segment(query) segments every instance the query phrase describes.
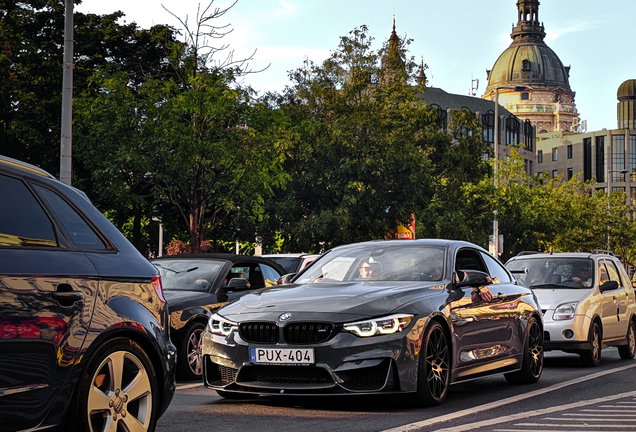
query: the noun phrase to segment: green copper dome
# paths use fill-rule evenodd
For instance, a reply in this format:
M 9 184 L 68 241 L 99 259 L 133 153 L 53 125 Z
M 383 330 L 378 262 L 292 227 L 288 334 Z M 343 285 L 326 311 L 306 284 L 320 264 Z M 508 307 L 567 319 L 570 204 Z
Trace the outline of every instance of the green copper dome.
M 559 58 L 548 46 L 541 42 L 513 42 L 509 48 L 501 54 L 495 63 L 489 75 L 489 87 L 512 86 L 529 86 L 537 88 L 553 89 L 559 87 L 570 91 L 569 78 L 569 68 L 565 68 Z
M 631 79 L 622 83 L 619 88 L 617 93 L 617 97 L 619 101 L 632 100 L 636 99 L 636 79 Z

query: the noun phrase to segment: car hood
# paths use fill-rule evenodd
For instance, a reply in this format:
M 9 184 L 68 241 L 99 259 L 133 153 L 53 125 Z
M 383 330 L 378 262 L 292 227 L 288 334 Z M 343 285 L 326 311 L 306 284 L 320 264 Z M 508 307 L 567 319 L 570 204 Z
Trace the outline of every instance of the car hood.
M 177 310 L 187 306 L 199 304 L 202 302 L 208 301 L 210 294 L 206 292 L 199 291 L 166 290 L 164 293 L 170 312 Z
M 589 294 L 590 290 L 588 289 L 551 289 L 544 288 L 533 290 L 538 300 L 539 304 L 542 309 L 555 309 L 558 305 L 569 302 L 578 302 Z
M 430 283 L 376 282 L 364 282 L 338 283 L 321 282 L 297 285 L 293 284 L 260 290 L 245 295 L 238 300 L 220 309 L 218 313 L 229 319 L 235 320 L 254 319 L 262 319 L 276 317 L 282 313 L 302 313 L 305 319 L 325 319 L 327 315 L 334 314 L 347 316 L 352 318 L 362 316 L 379 316 L 389 313 L 402 306 L 424 297 L 433 296 L 447 297 L 446 285 L 439 282 Z

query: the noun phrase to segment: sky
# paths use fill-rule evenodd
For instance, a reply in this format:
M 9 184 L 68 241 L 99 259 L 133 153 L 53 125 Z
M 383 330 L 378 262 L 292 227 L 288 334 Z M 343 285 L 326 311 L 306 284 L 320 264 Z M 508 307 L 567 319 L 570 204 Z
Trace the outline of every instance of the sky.
M 428 68 L 429 85 L 441 88 L 450 93 L 468 95 L 479 79 L 476 96 L 481 97 L 487 85 L 486 70 L 492 69 L 498 57 L 511 44 L 510 32 L 517 21 L 516 0 L 408 0 L 240 0 L 216 21 L 216 25 L 228 25 L 233 31 L 217 43 L 229 44 L 235 59 L 249 57 L 256 50 L 249 67 L 255 71 L 267 68 L 261 72 L 248 75 L 243 81 L 259 92 L 280 91 L 290 84 L 288 72 L 302 66 L 305 58 L 320 64 L 338 47 L 340 37 L 365 24 L 377 50 L 390 37 L 394 15 L 398 36 L 414 39 L 408 49 L 418 63 L 423 59 Z M 587 131 L 617 128 L 617 89 L 625 80 L 636 79 L 636 58 L 633 41 L 633 16 L 634 0 L 540 0 L 539 17 L 547 34 L 545 42 L 559 57 L 565 66 L 570 66 L 570 87 L 576 93 L 575 101 L 581 120 L 587 121 Z M 76 12 L 102 14 L 120 11 L 125 14 L 124 21 L 147 29 L 156 24 L 168 24 L 182 31 L 183 26 L 176 17 L 193 25 L 199 8 L 204 10 L 211 0 L 84 0 L 74 8 Z M 226 9 L 235 0 L 214 0 L 211 8 Z

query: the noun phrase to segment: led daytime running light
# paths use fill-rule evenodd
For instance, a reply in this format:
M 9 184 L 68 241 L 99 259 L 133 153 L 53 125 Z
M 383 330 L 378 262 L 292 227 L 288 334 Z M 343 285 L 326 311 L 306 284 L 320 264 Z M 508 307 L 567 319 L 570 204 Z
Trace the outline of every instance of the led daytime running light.
M 344 324 L 343 329 L 355 334 L 360 337 L 369 337 L 379 335 L 387 335 L 397 333 L 403 331 L 410 323 L 414 315 L 399 314 L 381 318 Z
M 210 318 L 208 324 L 208 328 L 211 333 L 223 336 L 229 336 L 233 330 L 237 328 L 237 324 L 233 322 L 227 320 L 216 314 Z

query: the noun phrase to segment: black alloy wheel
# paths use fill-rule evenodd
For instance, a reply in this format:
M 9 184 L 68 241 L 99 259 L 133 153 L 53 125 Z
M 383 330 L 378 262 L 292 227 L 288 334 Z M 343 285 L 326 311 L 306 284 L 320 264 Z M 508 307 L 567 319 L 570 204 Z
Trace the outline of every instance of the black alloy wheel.
M 626 337 L 627 341 L 627 345 L 619 346 L 618 349 L 620 357 L 625 360 L 633 359 L 636 354 L 636 325 L 633 320 L 629 322 L 628 329 Z
M 415 404 L 421 406 L 435 406 L 440 404 L 446 397 L 448 390 L 450 375 L 450 346 L 445 332 L 441 325 L 434 320 L 427 330 L 423 339 L 422 350 L 420 353 L 418 370 L 417 391 L 413 397 Z
M 601 331 L 600 325 L 596 321 L 592 323 L 590 331 L 590 335 L 589 339 L 590 343 L 590 350 L 581 353 L 580 356 L 582 362 L 584 366 L 592 367 L 600 365 L 601 361 L 602 340 Z
M 510 384 L 532 384 L 538 382 L 542 373 L 544 360 L 543 337 L 542 329 L 538 321 L 534 316 L 528 321 L 522 366 L 520 370 L 503 375 Z
M 205 324 L 198 322 L 192 322 L 186 329 L 180 344 L 177 363 L 180 378 L 187 380 L 197 380 L 201 379 L 202 373 L 202 349 L 201 344 L 203 332 L 205 328 Z

